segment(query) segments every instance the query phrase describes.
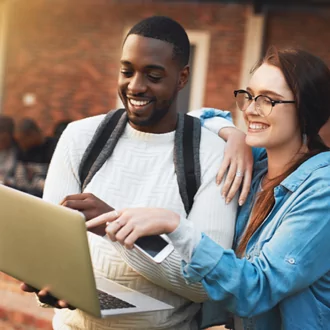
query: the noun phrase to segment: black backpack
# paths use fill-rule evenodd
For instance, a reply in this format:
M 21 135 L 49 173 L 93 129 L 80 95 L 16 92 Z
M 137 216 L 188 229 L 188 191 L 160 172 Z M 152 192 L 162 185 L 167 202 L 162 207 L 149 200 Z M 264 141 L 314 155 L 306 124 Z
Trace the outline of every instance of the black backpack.
M 175 135 L 174 152 L 174 162 L 180 194 L 187 214 L 189 214 L 192 207 L 195 195 L 200 185 L 201 180 L 199 152 L 201 131 L 201 125 L 199 119 L 183 114 L 178 114 L 178 121 Z M 127 123 L 127 115 L 125 109 L 117 109 L 109 112 L 105 117 L 98 127 L 82 158 L 79 168 L 79 175 L 81 187 L 82 192 L 96 173 L 111 155 L 118 141 L 124 130 Z

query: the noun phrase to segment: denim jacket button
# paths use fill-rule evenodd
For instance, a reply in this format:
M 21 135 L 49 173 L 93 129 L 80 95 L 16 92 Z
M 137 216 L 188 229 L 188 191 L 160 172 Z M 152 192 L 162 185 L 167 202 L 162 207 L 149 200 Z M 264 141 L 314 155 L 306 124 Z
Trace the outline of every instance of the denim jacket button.
M 295 259 L 293 258 L 289 258 L 288 261 L 290 264 L 295 264 Z

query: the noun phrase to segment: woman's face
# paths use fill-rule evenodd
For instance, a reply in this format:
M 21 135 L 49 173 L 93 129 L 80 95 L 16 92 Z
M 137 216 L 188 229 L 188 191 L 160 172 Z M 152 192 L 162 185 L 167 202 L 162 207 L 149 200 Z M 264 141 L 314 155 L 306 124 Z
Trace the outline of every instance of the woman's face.
M 261 147 L 269 149 L 287 148 L 291 146 L 295 148 L 296 143 L 298 148 L 301 144 L 301 136 L 296 109 L 296 105 L 291 103 L 283 104 L 276 104 L 273 108 L 270 114 L 266 117 L 262 117 L 256 112 L 255 105 L 253 101 L 244 112 L 244 118 L 248 128 L 246 140 L 247 144 L 254 147 Z M 268 64 L 262 64 L 254 73 L 249 83 L 247 90 L 252 96 L 264 95 L 276 101 L 281 100 L 291 101 L 294 100 L 294 96 L 286 82 L 284 76 L 279 68 Z

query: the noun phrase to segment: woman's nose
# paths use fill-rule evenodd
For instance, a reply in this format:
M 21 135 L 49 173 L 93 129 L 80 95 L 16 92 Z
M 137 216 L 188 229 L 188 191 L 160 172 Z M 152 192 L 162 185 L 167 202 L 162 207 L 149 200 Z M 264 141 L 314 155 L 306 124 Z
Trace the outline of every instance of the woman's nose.
M 257 111 L 256 108 L 257 105 L 254 99 L 252 99 L 250 103 L 246 109 L 245 111 L 246 115 L 255 115 L 259 113 Z

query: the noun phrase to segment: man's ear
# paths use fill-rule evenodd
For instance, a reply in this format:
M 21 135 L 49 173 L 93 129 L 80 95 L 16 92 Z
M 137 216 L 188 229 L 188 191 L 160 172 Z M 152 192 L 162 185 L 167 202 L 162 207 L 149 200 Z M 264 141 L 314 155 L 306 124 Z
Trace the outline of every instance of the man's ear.
M 181 68 L 179 79 L 178 87 L 178 91 L 182 90 L 185 86 L 187 83 L 189 79 L 190 73 L 190 69 L 189 65 L 186 65 L 182 70 Z

